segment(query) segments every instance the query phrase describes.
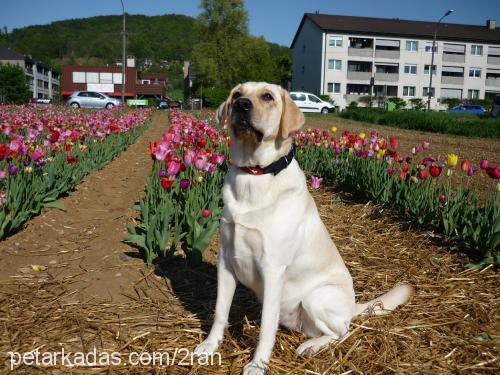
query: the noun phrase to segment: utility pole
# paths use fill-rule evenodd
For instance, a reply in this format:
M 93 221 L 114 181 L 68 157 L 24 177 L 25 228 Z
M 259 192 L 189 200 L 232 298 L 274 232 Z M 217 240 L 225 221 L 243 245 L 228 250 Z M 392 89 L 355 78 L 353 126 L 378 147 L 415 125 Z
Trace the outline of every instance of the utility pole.
M 427 106 L 427 111 L 430 111 L 430 107 L 432 94 L 432 83 L 434 60 L 435 47 L 436 43 L 438 27 L 442 20 L 453 12 L 453 11 L 454 10 L 450 9 L 442 16 L 436 24 L 435 27 L 434 35 L 433 40 L 431 58 L 431 63 L 429 71 L 430 78 L 429 79 L 428 95 Z
M 123 0 L 120 0 L 121 2 L 123 18 L 122 40 L 122 78 L 121 93 L 121 97 L 122 105 L 125 105 L 125 87 L 126 65 L 126 23 L 125 10 L 123 2 Z

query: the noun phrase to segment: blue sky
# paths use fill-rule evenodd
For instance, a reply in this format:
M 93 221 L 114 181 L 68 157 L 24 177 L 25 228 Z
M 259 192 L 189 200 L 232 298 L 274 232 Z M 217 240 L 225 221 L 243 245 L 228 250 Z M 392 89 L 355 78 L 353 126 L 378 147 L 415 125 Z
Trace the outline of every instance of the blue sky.
M 484 25 L 487 18 L 493 18 L 500 22 L 500 0 L 340 0 L 246 0 L 246 6 L 249 13 L 251 34 L 258 36 L 263 36 L 269 41 L 289 46 L 304 12 L 320 11 L 320 13 L 420 20 L 436 20 L 448 9 L 454 9 L 454 13 L 447 18 L 447 22 Z M 0 27 L 6 26 L 10 29 L 35 24 L 46 24 L 56 20 L 114 14 L 121 14 L 120 0 L 0 0 Z M 169 13 L 183 14 L 195 17 L 200 12 L 198 0 L 124 0 L 126 11 L 132 14 L 155 15 Z

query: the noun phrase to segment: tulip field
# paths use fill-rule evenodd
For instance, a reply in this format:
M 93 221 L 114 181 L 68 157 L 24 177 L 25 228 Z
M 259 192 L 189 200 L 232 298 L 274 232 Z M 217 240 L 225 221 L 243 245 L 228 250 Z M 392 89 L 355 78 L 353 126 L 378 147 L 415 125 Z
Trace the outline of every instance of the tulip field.
M 443 234 L 451 249 L 466 253 L 471 260 L 470 266 L 483 266 L 489 264 L 500 264 L 500 165 L 490 165 L 486 159 L 476 166 L 466 159 L 459 160 L 458 154 L 450 153 L 444 159 L 429 155 L 432 144 L 426 141 L 415 145 L 409 150 L 400 150 L 396 136 L 382 138 L 376 130 L 368 134 L 345 131 L 336 136 L 336 130 L 309 129 L 295 133 L 295 142 L 298 148 L 297 159 L 310 178 L 312 189 L 318 189 L 324 184 L 341 188 L 384 207 L 389 207 L 403 219 L 412 221 L 423 227 Z M 230 142 L 226 130 L 219 127 L 210 113 L 201 119 L 188 114 L 171 113 L 172 128 L 161 139 L 150 144 L 149 152 L 155 161 L 146 189 L 146 196 L 135 208 L 141 213 L 137 226 L 129 226 L 129 242 L 141 248 L 147 263 L 151 264 L 156 258 L 170 259 L 180 244 L 188 257 L 200 261 L 202 254 L 216 231 L 221 208 L 221 188 L 224 174 L 228 165 L 228 146 Z M 482 174 L 491 180 L 491 192 L 485 199 L 466 187 L 451 185 L 451 179 L 457 173 L 472 179 Z M 427 156 L 419 156 L 425 151 Z
M 0 114 L 0 239 L 17 230 L 31 217 L 40 213 L 42 209 L 50 207 L 64 209 L 58 198 L 72 189 L 92 170 L 100 169 L 129 145 L 142 133 L 152 114 L 151 110 L 124 111 L 119 109 L 86 112 L 65 107 L 52 107 L 43 109 L 24 106 L 1 106 Z
M 210 364 L 171 362 L 175 353 L 190 353 L 206 335 L 213 318 L 217 289 L 216 259 L 219 247 L 218 227 L 222 209 L 221 188 L 230 163 L 230 130 L 218 124 L 212 111 L 191 112 L 120 109 L 88 111 L 59 107 L 38 108 L 0 106 L 0 252 L 0 318 L 2 322 L 0 352 L 45 352 L 120 353 L 121 364 L 74 365 L 75 373 L 102 372 L 147 374 L 155 372 L 214 374 L 239 373 L 250 358 L 260 333 L 260 304 L 245 288 L 237 288 L 224 340 L 219 349 L 221 361 Z M 496 140 L 456 137 L 362 124 L 328 115 L 316 118 L 307 116 L 305 127 L 294 135 L 297 160 L 305 172 L 312 196 L 320 215 L 352 275 L 357 300 L 364 302 L 381 294 L 400 281 L 416 287 L 411 301 L 385 317 L 364 316 L 351 323 L 350 334 L 312 357 L 298 357 L 294 351 L 306 338 L 280 327 L 269 366 L 269 374 L 387 373 L 496 373 L 498 359 L 497 330 L 500 212 L 499 171 Z M 43 365 L 11 364 L 7 358 L 2 369 L 18 373 L 68 372 L 68 364 Z M 130 354 L 170 353 L 169 366 L 147 363 L 125 363 Z

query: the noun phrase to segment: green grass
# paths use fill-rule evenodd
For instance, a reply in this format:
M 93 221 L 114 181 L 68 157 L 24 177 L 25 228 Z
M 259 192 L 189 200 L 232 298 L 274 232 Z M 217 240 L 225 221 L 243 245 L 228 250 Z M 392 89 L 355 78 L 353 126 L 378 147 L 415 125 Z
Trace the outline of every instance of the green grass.
M 399 111 L 389 112 L 378 109 L 356 108 L 358 109 L 348 110 L 339 114 L 340 117 L 353 120 L 406 129 L 432 132 L 485 138 L 500 139 L 500 118 L 482 117 L 474 115 L 456 115 L 448 113 L 405 111 Z

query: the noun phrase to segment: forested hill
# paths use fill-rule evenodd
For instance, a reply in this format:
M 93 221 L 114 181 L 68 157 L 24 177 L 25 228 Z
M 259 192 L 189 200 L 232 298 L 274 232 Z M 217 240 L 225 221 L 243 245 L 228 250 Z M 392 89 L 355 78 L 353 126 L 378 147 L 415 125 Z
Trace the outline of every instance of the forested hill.
M 22 53 L 32 55 L 35 59 L 40 60 L 58 67 L 65 63 L 114 63 L 121 55 L 122 41 L 121 36 L 122 16 L 116 15 L 58 21 L 47 25 L 37 25 L 16 29 L 6 34 L 0 34 L 0 47 L 8 47 Z M 127 15 L 126 20 L 128 39 L 127 54 L 140 58 L 150 58 L 157 62 L 161 60 L 175 60 L 180 61 L 190 59 L 193 45 L 197 42 L 194 30 L 194 18 L 182 15 L 169 14 L 159 16 Z M 274 44 L 270 44 L 270 55 L 290 55 L 290 49 Z

